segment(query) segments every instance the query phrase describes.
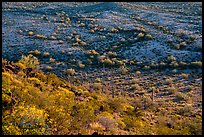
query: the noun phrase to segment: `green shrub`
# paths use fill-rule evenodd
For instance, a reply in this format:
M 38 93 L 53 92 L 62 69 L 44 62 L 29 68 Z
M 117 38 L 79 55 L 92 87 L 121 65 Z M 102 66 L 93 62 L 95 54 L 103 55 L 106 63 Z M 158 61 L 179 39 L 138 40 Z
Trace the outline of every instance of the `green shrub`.
M 109 66 L 111 66 L 115 63 L 114 62 L 113 63 L 111 59 L 107 58 L 108 59 L 103 60 L 103 63 Z
M 26 67 L 29 68 L 35 68 L 39 67 L 39 63 L 38 59 L 31 54 L 27 55 L 29 56 L 23 56 L 25 55 L 22 56 L 20 61 L 17 62 L 20 63 Z
M 169 64 L 171 68 L 172 67 L 175 68 L 179 66 L 179 64 L 175 61 L 173 61 Z
M 121 74 L 126 74 L 128 72 L 128 68 L 125 66 L 120 66 L 119 71 Z
M 149 70 L 150 68 L 151 67 L 146 65 L 142 68 L 145 70 Z
M 193 67 L 198 68 L 202 68 L 202 62 L 200 61 L 194 61 L 196 62 L 191 62 L 190 66 L 191 65 Z
M 140 71 L 136 71 L 136 74 L 139 75 L 142 73 Z
M 183 93 L 178 92 L 175 97 L 178 101 L 187 101 L 188 97 Z
M 30 31 L 29 30 L 28 35 L 33 36 L 34 34 L 34 32 Z
M 172 55 L 171 55 L 167 57 L 167 61 L 172 62 L 172 61 L 176 61 L 176 58 Z
M 186 116 L 190 116 L 192 113 L 194 108 L 191 106 L 186 104 L 185 106 L 180 108 L 177 112 L 179 115 Z
M 3 132 L 3 134 L 8 135 L 12 134 L 29 135 L 41 135 L 50 134 L 49 130 L 50 130 L 48 125 L 46 123 L 46 119 L 47 121 L 48 114 L 44 112 L 44 110 L 39 109 L 34 106 L 30 106 L 24 105 L 23 103 L 18 106 L 14 108 L 14 112 L 9 116 L 4 119 L 4 121 L 8 121 L 7 122 L 8 124 L 5 122 L 4 123 L 2 126 Z
M 68 69 L 67 68 L 66 73 L 69 75 L 74 75 L 75 74 L 75 70 L 72 68 Z
M 146 37 L 144 38 L 151 39 L 152 39 L 152 36 L 149 34 L 148 34 L 144 36 Z
M 97 90 L 101 90 L 102 88 L 102 84 L 98 82 L 97 83 L 93 83 L 93 89 Z
M 172 95 L 173 93 L 174 95 L 178 92 L 178 88 L 177 90 L 176 88 L 172 86 L 173 87 L 169 87 L 167 88 L 168 94 Z

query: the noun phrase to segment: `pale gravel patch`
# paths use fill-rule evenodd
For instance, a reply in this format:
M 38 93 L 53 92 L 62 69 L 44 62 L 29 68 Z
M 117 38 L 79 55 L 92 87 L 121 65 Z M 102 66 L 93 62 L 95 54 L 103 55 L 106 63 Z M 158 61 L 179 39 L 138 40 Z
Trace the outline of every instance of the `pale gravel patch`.
M 144 45 L 140 43 L 136 43 L 135 45 L 128 50 L 124 51 L 123 54 L 126 58 L 132 59 L 143 62 L 150 63 L 154 62 L 157 63 L 164 60 L 166 58 L 170 55 L 171 55 L 175 56 L 178 62 L 182 61 L 186 62 L 190 62 L 195 60 L 195 58 L 202 58 L 202 53 L 183 50 L 177 50 L 169 48 L 165 43 L 163 43 L 156 41 L 148 41 L 150 42 L 146 42 Z

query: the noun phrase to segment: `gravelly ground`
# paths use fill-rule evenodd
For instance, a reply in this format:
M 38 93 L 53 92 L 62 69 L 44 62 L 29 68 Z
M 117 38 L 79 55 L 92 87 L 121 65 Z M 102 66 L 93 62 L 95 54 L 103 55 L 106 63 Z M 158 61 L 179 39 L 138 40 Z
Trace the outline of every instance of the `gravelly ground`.
M 108 78 L 119 79 L 129 82 L 126 78 L 134 79 L 139 77 L 137 76 L 130 74 L 119 76 L 120 72 L 118 68 L 105 68 L 105 70 L 99 65 L 88 65 L 83 69 L 75 67 L 77 61 L 85 62 L 88 58 L 85 54 L 87 50 L 96 50 L 101 56 L 106 52 L 113 51 L 118 54 L 117 59 L 122 60 L 141 62 L 142 66 L 165 61 L 169 55 L 173 55 L 179 63 L 181 61 L 189 63 L 202 60 L 202 3 L 153 3 L 135 2 L 131 3 L 123 2 L 113 2 L 101 3 L 83 2 L 77 3 L 73 2 L 65 3 L 26 3 L 24 2 L 12 3 L 2 2 L 2 57 L 14 61 L 20 59 L 22 55 L 27 55 L 29 51 L 38 49 L 41 53 L 46 52 L 51 54 L 47 57 L 38 56 L 43 68 L 44 66 L 48 65 L 52 67 L 52 71 L 63 77 L 67 77 L 62 72 L 66 69 L 71 67 L 76 69 L 77 73 L 76 77 L 84 81 L 92 81 L 96 78 L 100 77 L 106 82 L 112 81 Z M 76 35 L 87 44 L 86 47 L 80 46 L 73 46 L 73 41 L 69 38 Z M 143 39 L 139 41 L 135 40 L 141 32 L 145 34 L 150 34 L 153 39 Z M 152 70 L 142 72 L 143 76 L 151 76 L 155 77 L 160 76 Z M 43 39 L 28 35 L 29 30 L 35 33 L 48 37 Z M 177 49 L 173 46 L 185 41 L 187 45 L 180 49 Z M 200 71 L 187 69 L 182 72 L 198 72 L 198 76 L 202 78 Z M 64 18 L 70 17 L 70 20 L 67 24 L 59 20 L 63 17 Z M 136 66 L 129 65 L 130 69 L 143 71 Z M 50 63 L 48 58 L 53 58 L 57 61 L 54 63 Z M 112 28 L 116 28 L 119 32 L 111 32 Z M 56 37 L 56 40 L 48 39 L 52 36 Z M 168 68 L 162 71 L 169 73 Z M 196 41 L 192 40 L 192 37 L 196 37 Z M 113 46 L 119 46 L 115 50 Z M 145 82 L 144 78 L 139 82 Z M 82 22 L 85 26 L 80 26 Z M 90 30 L 96 30 L 93 32 Z
M 63 39 L 75 30 L 77 29 L 82 39 L 91 45 L 96 45 L 95 49 L 98 50 L 104 49 L 108 43 L 112 41 L 116 42 L 123 38 L 132 38 L 136 37 L 133 32 L 131 37 L 128 31 L 125 33 L 110 34 L 110 36 L 104 39 L 99 36 L 106 36 L 107 31 L 99 33 L 90 33 L 86 27 L 76 27 L 76 20 L 79 20 L 87 25 L 91 21 L 102 28 L 106 28 L 106 31 L 118 26 L 126 30 L 134 30 L 135 26 L 139 27 L 140 26 L 144 27 L 147 32 L 153 35 L 154 40 L 151 40 L 152 45 L 158 44 L 157 50 L 158 49 L 165 47 L 161 56 L 166 54 L 166 52 L 178 56 L 179 60 L 182 60 L 184 56 L 189 55 L 188 52 L 194 50 L 194 48 L 179 50 L 175 50 L 168 47 L 165 40 L 171 39 L 180 41 L 183 39 L 179 39 L 173 34 L 180 30 L 186 31 L 187 35 L 196 35 L 200 38 L 195 42 L 189 44 L 189 46 L 196 47 L 201 47 L 202 37 L 201 27 L 202 25 L 200 9 L 199 7 L 195 10 L 197 16 L 192 16 L 193 11 L 187 15 L 183 15 L 182 12 L 191 11 L 185 10 L 188 5 L 190 9 L 197 5 L 199 6 L 199 3 L 194 5 L 185 3 L 183 5 L 178 3 L 181 8 L 181 13 L 166 12 L 162 9 L 172 6 L 171 8 L 176 10 L 175 4 L 159 4 L 154 7 L 155 4 L 150 3 L 146 4 L 140 3 L 136 3 L 132 4 L 128 3 L 76 3 L 78 4 L 70 3 L 44 3 L 40 6 L 30 10 L 24 11 L 20 4 L 9 4 L 4 3 L 3 6 L 3 26 L 3 56 L 14 60 L 20 57 L 22 48 L 25 54 L 30 50 L 36 48 L 35 45 L 39 45 L 42 46 L 43 50 L 53 52 L 47 48 L 50 46 L 55 50 L 56 43 L 53 41 L 31 39 L 23 34 L 19 35 L 16 31 L 19 29 L 25 30 L 32 30 L 37 33 L 43 34 L 47 36 L 51 35 L 55 30 L 56 26 L 61 25 L 61 23 L 52 23 L 52 19 L 56 16 L 55 12 L 65 11 L 70 17 L 76 16 L 76 19 L 74 18 L 69 26 L 61 27 L 65 29 L 65 34 L 59 34 L 59 38 Z M 139 50 L 132 51 L 132 47 L 124 53 L 126 58 L 134 58 L 143 61 L 157 60 L 160 56 L 154 56 L 154 53 L 148 47 L 144 47 L 148 50 L 149 57 L 144 60 L 138 56 L 134 56 L 142 52 Z M 159 25 L 162 25 L 169 28 L 171 32 L 166 34 L 152 26 L 147 24 L 148 21 L 155 22 Z M 201 52 L 193 52 L 185 60 L 191 61 L 192 60 L 200 60 L 202 55 Z M 49 16 L 47 17 L 51 20 L 51 24 L 37 19 L 44 14 Z M 68 49 L 74 50 L 69 45 L 66 39 L 63 44 L 66 45 L 57 50 Z M 148 45 L 145 40 L 140 43 L 133 43 L 133 45 Z M 30 7 L 30 4 L 25 3 L 23 7 Z M 12 56 L 11 52 L 17 50 L 18 52 Z M 33 23 L 41 25 L 39 26 L 32 27 Z M 8 45 L 16 45 L 12 47 L 8 50 Z M 139 16 L 142 20 L 136 20 Z M 12 7 L 9 11 L 7 7 Z M 12 5 L 20 5 L 16 7 Z M 105 43 L 100 45 L 99 44 L 105 42 Z M 80 5 L 77 8 L 76 5 Z M 161 9 L 156 7 L 162 7 Z M 25 46 L 27 47 L 25 51 Z M 191 59 L 195 57 L 195 59 Z

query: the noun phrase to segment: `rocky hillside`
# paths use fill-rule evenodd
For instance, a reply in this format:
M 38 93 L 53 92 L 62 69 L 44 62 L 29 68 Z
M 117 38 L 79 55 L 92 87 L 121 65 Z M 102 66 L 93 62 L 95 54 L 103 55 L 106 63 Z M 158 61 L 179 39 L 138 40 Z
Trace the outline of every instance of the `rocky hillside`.
M 31 55 L 24 57 L 16 63 L 10 62 L 2 58 L 2 135 L 9 135 L 13 134 L 18 135 L 53 135 L 76 134 L 93 134 L 118 135 L 141 134 L 161 135 L 168 134 L 202 134 L 202 117 L 201 104 L 198 106 L 194 106 L 189 96 L 183 93 L 178 93 L 173 87 L 169 88 L 168 95 L 176 94 L 175 99 L 181 103 L 167 101 L 158 102 L 148 96 L 143 96 L 131 97 L 124 94 L 118 94 L 114 95 L 98 91 L 97 87 L 94 91 L 87 90 L 83 87 L 73 85 L 65 80 L 59 78 L 54 74 L 47 75 L 38 69 L 39 64 L 38 59 Z M 188 89 L 187 93 L 192 89 Z M 135 87 L 138 88 L 139 84 Z M 185 102 L 184 104 L 180 102 Z
M 2 90 L 3 112 L 2 121 L 3 134 L 51 134 L 55 135 L 62 134 L 184 134 L 202 134 L 202 128 L 202 15 L 202 2 L 196 2 L 108 2 L 2 2 Z

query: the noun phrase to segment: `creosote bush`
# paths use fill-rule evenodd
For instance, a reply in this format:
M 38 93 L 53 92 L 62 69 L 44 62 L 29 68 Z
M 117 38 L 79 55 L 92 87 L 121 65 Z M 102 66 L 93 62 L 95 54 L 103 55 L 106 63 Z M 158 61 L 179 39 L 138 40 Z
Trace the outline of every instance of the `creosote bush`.
M 75 74 L 75 70 L 72 68 L 68 69 L 67 68 L 66 73 L 69 75 L 74 75 Z
M 24 55 L 20 58 L 22 59 L 17 62 L 19 63 L 25 67 L 30 68 L 34 68 L 38 67 L 39 63 L 38 59 L 34 56 L 31 54 L 27 55 L 29 56 L 24 56 Z

